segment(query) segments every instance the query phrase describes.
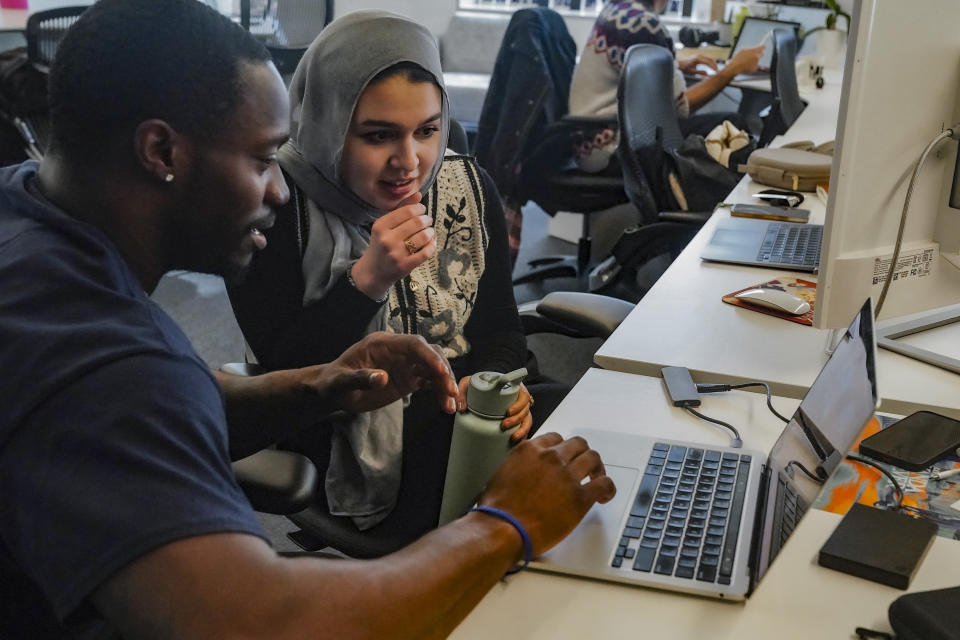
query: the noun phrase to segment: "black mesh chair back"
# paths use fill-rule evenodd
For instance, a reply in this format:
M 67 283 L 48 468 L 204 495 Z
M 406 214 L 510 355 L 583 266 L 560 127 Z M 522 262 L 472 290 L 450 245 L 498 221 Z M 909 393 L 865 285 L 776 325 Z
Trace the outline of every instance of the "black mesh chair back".
M 265 43 L 279 72 L 283 75 L 292 73 L 309 45 L 326 25 L 332 21 L 334 12 L 334 0 L 241 0 L 241 23 Z
M 26 36 L 28 59 L 34 67 L 44 72 L 48 71 L 63 37 L 67 30 L 87 8 L 86 6 L 72 6 L 35 12 L 29 16 L 26 26 Z
M 23 143 L 24 156 L 37 160 L 42 158 L 49 139 L 49 113 L 47 101 L 46 77 L 63 37 L 69 28 L 87 8 L 86 6 L 71 6 L 48 10 L 38 11 L 29 16 L 25 27 L 26 55 L 20 50 L 9 51 L 7 55 L 16 55 L 15 64 L 6 64 L 0 94 L 0 120 L 12 126 Z M 4 161 L 18 161 L 23 158 L 12 155 Z M 8 156 L 6 149 L 2 155 Z
M 462 124 L 455 119 L 451 118 L 450 123 L 447 147 L 457 153 L 465 155 L 469 154 L 469 147 L 467 134 Z
M 597 268 L 600 278 L 608 283 L 598 292 L 636 302 L 645 294 L 690 241 L 710 215 L 711 211 L 669 211 L 672 207 L 664 159 L 668 152 L 679 148 L 684 142 L 676 109 L 673 86 L 674 64 L 671 53 L 660 46 L 641 44 L 630 47 L 625 54 L 618 90 L 618 116 L 620 132 L 618 151 L 626 193 L 642 221 L 640 225 L 625 229 L 612 251 L 611 257 Z
M 670 51 L 655 45 L 641 44 L 632 46 L 626 52 L 618 90 L 618 111 L 620 137 L 618 153 L 621 161 L 626 193 L 646 224 L 658 220 L 658 213 L 665 203 L 662 159 L 664 150 L 678 148 L 683 141 L 673 94 L 674 63 Z
M 805 104 L 799 94 L 795 67 L 798 42 L 792 29 L 775 29 L 772 37 L 774 49 L 771 66 L 771 84 L 773 100 L 769 114 L 765 120 L 760 142 L 760 146 L 766 146 L 775 137 L 784 133 L 796 120 L 805 108 Z

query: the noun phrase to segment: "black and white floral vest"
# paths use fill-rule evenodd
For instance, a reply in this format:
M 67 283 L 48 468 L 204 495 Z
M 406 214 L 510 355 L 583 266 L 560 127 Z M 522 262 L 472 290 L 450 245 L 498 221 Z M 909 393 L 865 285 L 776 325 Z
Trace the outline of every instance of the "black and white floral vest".
M 448 359 L 469 353 L 470 347 L 464 335 L 464 329 L 475 303 L 480 279 L 485 267 L 485 254 L 489 241 L 484 217 L 485 203 L 479 167 L 472 157 L 447 154 L 434 183 L 423 202 L 434 223 L 437 246 L 436 254 L 394 285 L 387 300 L 387 321 L 389 330 L 396 333 L 419 334 L 430 343 L 440 345 Z

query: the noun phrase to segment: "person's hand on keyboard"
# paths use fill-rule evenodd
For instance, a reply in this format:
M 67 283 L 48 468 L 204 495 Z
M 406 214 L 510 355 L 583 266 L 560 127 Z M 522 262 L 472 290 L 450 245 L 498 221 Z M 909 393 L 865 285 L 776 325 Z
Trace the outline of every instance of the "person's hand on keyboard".
M 705 55 L 697 54 L 697 55 L 677 61 L 677 65 L 681 72 L 692 75 L 713 75 L 708 71 L 700 67 L 702 65 L 715 72 L 718 70 L 716 60 Z
M 572 531 L 595 502 L 606 503 L 614 497 L 616 489 L 612 480 L 606 475 L 603 463 L 598 453 L 590 448 L 584 438 L 576 437 L 565 440 L 556 433 L 549 433 L 517 444 L 507 459 L 491 479 L 479 501 L 480 505 L 503 510 L 515 517 L 529 533 L 534 558 L 558 543 Z

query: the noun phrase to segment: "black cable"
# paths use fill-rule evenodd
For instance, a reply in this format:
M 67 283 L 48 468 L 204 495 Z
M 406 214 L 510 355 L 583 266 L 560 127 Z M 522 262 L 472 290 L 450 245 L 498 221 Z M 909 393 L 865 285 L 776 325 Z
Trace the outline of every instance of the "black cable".
M 903 507 L 902 503 L 904 498 L 904 492 L 900 485 L 890 472 L 889 472 L 877 463 L 865 458 L 849 453 L 846 456 L 847 458 L 866 465 L 871 466 L 877 469 L 889 479 L 895 488 L 898 496 L 896 508 L 899 512 Z
M 797 468 L 812 480 L 818 484 L 823 484 L 824 480 L 809 470 L 800 462 L 796 460 L 790 460 L 784 468 L 784 472 L 792 476 L 789 471 L 792 466 Z
M 758 381 L 734 385 L 726 384 L 697 384 L 697 390 L 701 393 L 708 393 L 723 392 L 735 389 L 740 389 L 753 386 L 760 386 L 764 387 L 766 393 L 767 405 L 771 412 L 777 417 L 784 422 L 789 422 L 789 419 L 780 414 L 772 405 L 772 396 L 770 387 L 768 383 Z
M 742 448 L 742 441 L 739 433 L 735 427 L 728 423 L 702 414 L 688 406 L 682 408 L 701 419 L 727 428 L 735 435 L 730 445 L 733 448 Z

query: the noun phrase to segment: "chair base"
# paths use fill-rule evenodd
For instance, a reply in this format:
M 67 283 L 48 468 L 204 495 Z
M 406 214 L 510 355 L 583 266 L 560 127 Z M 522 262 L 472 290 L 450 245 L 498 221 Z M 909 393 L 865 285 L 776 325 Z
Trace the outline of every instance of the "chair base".
M 580 278 L 586 275 L 590 260 L 592 247 L 591 237 L 581 237 L 578 241 L 577 256 L 545 256 L 528 261 L 531 270 L 513 279 L 514 285 L 536 282 L 551 278 Z
M 305 530 L 301 529 L 299 530 L 287 533 L 287 538 L 305 552 L 316 552 L 327 547 L 321 538 Z
M 577 259 L 572 256 L 547 256 L 527 262 L 531 269 L 526 273 L 513 279 L 513 285 L 524 284 L 554 278 L 574 278 L 580 275 L 577 264 Z

